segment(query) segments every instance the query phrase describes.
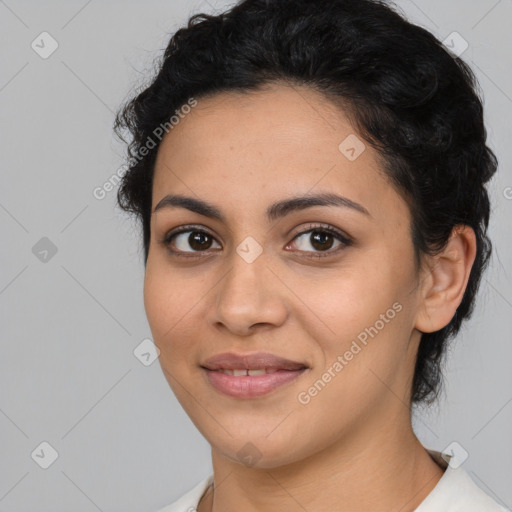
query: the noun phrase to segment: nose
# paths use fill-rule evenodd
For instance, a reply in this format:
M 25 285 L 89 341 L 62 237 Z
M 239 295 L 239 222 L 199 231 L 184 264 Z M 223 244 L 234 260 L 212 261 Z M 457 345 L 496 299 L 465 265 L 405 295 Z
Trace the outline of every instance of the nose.
M 286 286 L 276 277 L 276 273 L 269 268 L 267 260 L 263 254 L 250 263 L 235 252 L 230 260 L 230 264 L 227 271 L 214 288 L 212 302 L 207 314 L 209 322 L 217 329 L 224 329 L 237 336 L 248 336 L 259 330 L 275 328 L 283 324 L 288 316 L 288 309 L 286 299 Z

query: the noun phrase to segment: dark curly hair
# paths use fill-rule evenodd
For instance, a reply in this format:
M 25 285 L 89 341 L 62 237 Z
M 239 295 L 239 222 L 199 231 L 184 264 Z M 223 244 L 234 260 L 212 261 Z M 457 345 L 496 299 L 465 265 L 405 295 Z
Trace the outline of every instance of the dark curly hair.
M 407 21 L 394 4 L 380 0 L 244 0 L 219 15 L 196 14 L 172 36 L 150 84 L 120 109 L 114 122 L 114 131 L 121 140 L 128 143 L 123 133 L 129 132 L 127 172 L 123 175 L 117 195 L 118 204 L 126 212 L 134 213 L 142 226 L 146 265 L 149 250 L 152 189 L 154 166 L 160 140 L 156 127 L 169 125 L 169 118 L 193 97 L 197 99 L 228 91 L 248 93 L 275 82 L 309 86 L 344 108 L 358 134 L 377 150 L 384 173 L 409 205 L 411 216 L 411 236 L 415 249 L 416 269 L 420 268 L 421 254 L 436 255 L 445 247 L 454 227 L 468 224 L 476 234 L 477 251 L 463 298 L 450 323 L 436 332 L 422 334 L 417 356 L 411 392 L 411 403 L 434 403 L 442 386 L 442 361 L 447 341 L 458 333 L 462 320 L 471 316 L 482 274 L 491 255 L 492 245 L 486 234 L 490 215 L 489 197 L 485 186 L 497 169 L 497 158 L 487 145 L 480 88 L 472 69 L 460 58 L 449 52 L 437 38 L 426 30 Z

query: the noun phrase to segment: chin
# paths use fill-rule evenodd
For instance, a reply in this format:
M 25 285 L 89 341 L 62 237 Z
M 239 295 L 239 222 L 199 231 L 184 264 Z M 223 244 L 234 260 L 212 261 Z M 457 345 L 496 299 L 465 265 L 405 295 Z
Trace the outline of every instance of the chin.
M 301 455 L 295 451 L 291 451 L 297 449 L 297 443 L 289 440 L 287 443 L 272 443 L 268 438 L 266 434 L 258 437 L 253 437 L 247 436 L 243 439 L 234 440 L 230 439 L 225 443 L 218 444 L 210 442 L 215 451 L 234 462 L 247 468 L 264 469 L 269 469 L 281 467 L 301 460 Z

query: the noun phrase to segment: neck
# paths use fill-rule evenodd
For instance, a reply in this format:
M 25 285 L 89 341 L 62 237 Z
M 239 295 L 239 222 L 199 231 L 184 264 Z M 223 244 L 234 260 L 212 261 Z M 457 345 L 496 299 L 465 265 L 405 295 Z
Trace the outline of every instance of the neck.
M 198 512 L 226 512 L 238 510 L 249 512 L 280 512 L 285 508 L 291 510 L 314 510 L 318 512 L 337 510 L 342 512 L 399 510 L 405 512 L 414 511 L 436 485 L 444 471 L 435 463 L 414 434 L 408 414 L 400 424 L 395 417 L 391 418 L 388 425 L 377 428 L 369 422 L 353 431 L 357 432 L 339 439 L 313 455 L 283 466 L 261 468 L 247 467 L 226 457 L 212 447 L 212 456 L 215 490 L 207 493 L 198 508 Z

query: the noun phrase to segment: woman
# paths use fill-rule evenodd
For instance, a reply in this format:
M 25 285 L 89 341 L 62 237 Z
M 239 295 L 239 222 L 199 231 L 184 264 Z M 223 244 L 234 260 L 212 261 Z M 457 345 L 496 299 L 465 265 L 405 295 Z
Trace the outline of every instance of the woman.
M 185 411 L 211 445 L 213 473 L 163 512 L 282 511 L 496 511 L 505 510 L 476 486 L 456 461 L 422 445 L 411 428 L 411 406 L 435 401 L 440 388 L 441 362 L 448 341 L 471 313 L 482 274 L 492 249 L 487 235 L 489 200 L 485 186 L 497 169 L 497 158 L 487 146 L 482 107 L 471 70 L 427 31 L 408 22 L 383 1 L 244 0 L 221 16 L 197 15 L 172 37 L 153 83 L 119 111 L 115 131 L 130 131 L 129 166 L 117 196 L 122 209 L 136 214 L 142 223 L 145 254 L 144 302 L 163 372 Z

